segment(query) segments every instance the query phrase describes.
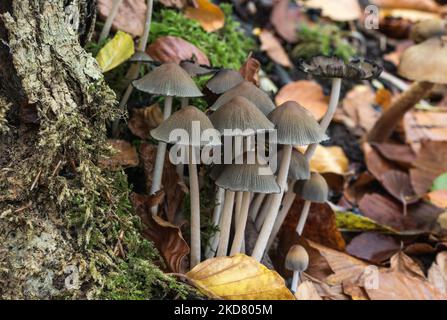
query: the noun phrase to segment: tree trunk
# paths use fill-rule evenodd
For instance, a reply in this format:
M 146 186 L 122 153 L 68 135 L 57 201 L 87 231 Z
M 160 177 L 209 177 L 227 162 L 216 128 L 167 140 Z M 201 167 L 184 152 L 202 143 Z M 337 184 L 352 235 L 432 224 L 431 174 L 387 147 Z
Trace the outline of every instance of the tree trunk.
M 95 60 L 79 44 L 87 40 L 94 24 L 95 0 L 0 0 L 0 249 L 0 299 L 101 298 L 145 298 L 165 296 L 173 286 L 181 292 L 184 288 L 165 275 L 152 263 L 157 257 L 150 244 L 141 238 L 136 218 L 129 209 L 127 181 L 122 172 L 106 172 L 97 166 L 98 160 L 111 154 L 106 142 L 106 124 L 117 116 L 115 95 L 107 85 Z

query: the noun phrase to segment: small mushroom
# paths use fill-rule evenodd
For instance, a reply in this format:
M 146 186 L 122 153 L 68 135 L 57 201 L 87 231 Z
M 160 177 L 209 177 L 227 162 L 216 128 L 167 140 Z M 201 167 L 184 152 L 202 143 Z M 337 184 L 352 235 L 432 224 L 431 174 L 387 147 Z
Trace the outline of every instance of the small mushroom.
M 275 105 L 267 94 L 252 83 L 247 81 L 243 81 L 243 82 L 229 90 L 219 97 L 215 103 L 209 108 L 214 111 L 215 111 L 225 104 L 232 100 L 234 97 L 241 96 L 247 98 L 251 102 L 266 115 L 275 109 Z
M 285 260 L 285 268 L 293 272 L 293 275 L 291 287 L 291 291 L 295 294 L 299 285 L 302 271 L 303 272 L 308 268 L 309 262 L 309 257 L 307 252 L 303 246 L 297 245 L 293 245 L 289 250 Z
M 243 155 L 244 159 L 244 164 L 238 164 L 226 165 L 216 182 L 219 187 L 225 189 L 227 198 L 225 202 L 222 214 L 222 220 L 219 245 L 218 247 L 217 256 L 225 256 L 227 253 L 230 230 L 232 210 L 234 203 L 234 196 L 235 192 L 243 192 L 243 196 L 241 209 L 236 226 L 235 234 L 231 248 L 230 255 L 236 254 L 240 252 L 244 236 L 245 228 L 249 209 L 250 193 L 254 192 L 259 193 L 276 193 L 280 192 L 280 188 L 266 161 L 257 157 L 255 152 L 250 152 Z M 255 159 L 255 163 L 248 162 L 249 158 Z M 259 174 L 262 167 L 263 174 Z
M 133 82 L 134 85 L 138 90 L 155 95 L 165 96 L 164 113 L 164 120 L 168 119 L 172 111 L 172 107 L 173 97 L 197 97 L 202 96 L 202 94 L 190 76 L 180 66 L 175 63 L 164 63 L 142 78 Z M 155 160 L 153 175 L 152 179 L 151 194 L 153 194 L 160 190 L 166 150 L 166 143 L 160 142 L 157 149 L 156 162 Z M 155 207 L 153 211 L 157 211 Z
M 437 37 L 441 37 L 447 35 L 447 24 L 446 20 L 442 19 L 429 19 L 427 20 L 423 20 L 419 22 L 412 26 L 410 34 L 410 39 L 416 43 L 420 43 L 425 41 L 431 38 Z
M 238 85 L 244 81 L 244 79 L 240 73 L 234 70 L 228 69 L 220 69 L 205 85 L 205 87 L 215 94 L 219 95 L 233 88 Z
M 277 138 L 278 144 L 283 144 L 283 157 L 279 167 L 277 181 L 281 188 L 281 193 L 273 195 L 269 209 L 255 245 L 252 255 L 257 261 L 261 260 L 264 253 L 275 221 L 280 208 L 282 198 L 286 187 L 293 146 L 298 145 L 307 145 L 317 143 L 327 139 L 323 130 L 310 112 L 295 102 L 291 101 L 284 103 L 269 114 L 269 118 L 275 125 L 277 132 Z
M 170 136 L 172 131 L 181 129 L 185 130 L 189 136 L 189 142 L 181 141 L 188 144 L 189 148 L 189 159 L 188 164 L 189 170 L 191 217 L 191 257 L 190 262 L 192 268 L 200 262 L 201 258 L 200 227 L 200 208 L 199 187 L 197 171 L 197 166 L 195 162 L 195 150 L 206 143 L 202 141 L 194 141 L 194 134 L 192 126 L 193 122 L 200 122 L 200 135 L 204 130 L 214 129 L 212 124 L 205 114 L 193 106 L 189 106 L 179 110 L 172 115 L 158 127 L 150 132 L 152 137 L 165 143 L 178 143 L 175 137 Z M 220 144 L 220 141 L 215 141 L 214 144 Z
M 309 180 L 300 180 L 295 183 L 294 188 L 294 192 L 301 197 L 305 201 L 300 217 L 296 230 L 299 235 L 301 235 L 308 216 L 310 207 L 312 202 L 320 203 L 324 203 L 328 200 L 328 196 L 329 190 L 326 180 L 320 174 L 316 173 L 312 173 Z
M 384 112 L 368 135 L 368 141 L 380 143 L 385 141 L 392 133 L 397 125 L 406 113 L 424 97 L 428 94 L 435 84 L 447 84 L 447 43 L 445 39 L 437 38 L 433 38 L 409 48 L 402 55 L 398 71 L 400 75 L 408 79 L 415 81 L 408 90 L 401 94 L 399 98 Z

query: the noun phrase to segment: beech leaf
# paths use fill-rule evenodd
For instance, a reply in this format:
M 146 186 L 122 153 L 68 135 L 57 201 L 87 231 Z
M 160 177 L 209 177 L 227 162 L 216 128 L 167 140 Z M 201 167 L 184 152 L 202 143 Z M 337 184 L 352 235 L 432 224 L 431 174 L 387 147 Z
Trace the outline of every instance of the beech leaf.
M 197 0 L 197 7 L 187 7 L 185 13 L 188 18 L 198 21 L 205 31 L 209 32 L 213 32 L 220 29 L 224 26 L 225 22 L 225 15 L 221 8 L 208 0 Z
M 96 59 L 103 72 L 104 73 L 109 71 L 115 68 L 132 57 L 135 52 L 134 42 L 132 37 L 128 34 L 124 32 L 120 31 L 98 52 Z

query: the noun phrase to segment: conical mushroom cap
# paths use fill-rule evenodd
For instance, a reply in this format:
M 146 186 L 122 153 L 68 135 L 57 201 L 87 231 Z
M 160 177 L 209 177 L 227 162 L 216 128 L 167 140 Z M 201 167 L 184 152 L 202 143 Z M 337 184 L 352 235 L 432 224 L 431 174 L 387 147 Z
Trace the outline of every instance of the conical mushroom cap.
M 216 185 L 224 189 L 234 191 L 243 191 L 259 193 L 280 193 L 280 187 L 276 181 L 276 178 L 268 165 L 265 161 L 259 161 L 258 158 L 255 164 L 248 164 L 246 160 L 243 164 L 228 164 L 224 165 L 224 169 L 216 181 Z M 253 157 L 257 157 L 254 153 Z
M 136 51 L 133 56 L 129 59 L 129 61 L 134 62 L 141 62 L 143 63 L 148 62 L 152 62 L 153 60 L 148 54 L 143 51 Z
M 299 180 L 295 183 L 294 188 L 294 192 L 299 195 L 303 199 L 309 201 L 320 203 L 325 203 L 328 199 L 329 188 L 326 181 L 320 174 L 316 173 L 311 173 L 311 176 L 309 180 Z
M 329 78 L 340 78 L 354 80 L 369 80 L 378 77 L 382 71 L 382 68 L 375 63 L 365 59 L 354 58 L 349 63 L 345 63 L 342 59 L 336 57 L 316 56 L 308 60 L 303 60 L 299 62 L 299 68 L 304 72 L 312 75 L 316 77 Z
M 141 91 L 156 95 L 183 97 L 200 97 L 202 94 L 195 83 L 185 70 L 175 63 L 165 63 L 152 71 L 142 78 L 133 82 L 134 87 Z
M 408 79 L 416 81 L 425 81 L 438 84 L 447 84 L 447 42 L 439 38 L 433 38 L 409 48 L 403 53 L 399 67 L 399 74 Z
M 234 70 L 228 69 L 222 69 L 215 74 L 205 85 L 210 91 L 216 94 L 221 94 L 233 88 L 238 85 L 244 81 L 244 79 L 240 73 Z
M 221 145 L 220 139 L 211 142 L 203 141 L 190 141 L 194 139 L 193 125 L 200 124 L 199 133 L 201 137 L 204 130 L 215 130 L 211 122 L 205 114 L 194 106 L 188 106 L 181 109 L 173 114 L 155 129 L 151 131 L 151 135 L 154 139 L 168 143 L 175 143 L 183 145 L 191 145 L 195 146 L 204 145 Z M 174 131 L 180 129 L 185 131 L 185 140 L 179 141 L 177 135 L 172 134 L 180 131 Z M 218 132 L 216 132 L 217 136 Z
M 214 71 L 212 68 L 205 65 L 201 65 L 195 61 L 191 60 L 184 60 L 180 62 L 180 66 L 192 77 L 199 76 L 201 76 L 213 73 Z
M 308 180 L 310 177 L 310 168 L 309 163 L 306 159 L 303 154 L 294 148 L 293 147 L 292 152 L 291 159 L 288 174 L 288 179 L 293 181 L 296 180 Z M 283 153 L 283 149 L 278 152 L 278 163 L 281 163 Z
M 293 245 L 289 250 L 289 251 L 286 257 L 285 264 L 285 268 L 292 271 L 296 271 L 301 272 L 305 271 L 308 267 L 309 261 L 309 257 L 307 252 L 304 247 L 303 247 L 299 245 Z
M 308 110 L 293 101 L 288 101 L 278 107 L 267 116 L 274 125 L 277 131 L 277 139 L 279 144 L 290 145 L 297 145 L 301 146 L 315 143 L 319 143 L 327 139 L 327 136 L 319 124 Z
M 235 87 L 229 90 L 219 97 L 216 102 L 212 105 L 210 109 L 214 111 L 218 109 L 223 105 L 227 103 L 235 97 L 242 96 L 246 98 L 250 101 L 259 109 L 266 115 L 275 109 L 275 105 L 267 94 L 252 83 L 247 81 L 244 81 Z
M 233 135 L 253 135 L 257 132 L 261 132 L 275 129 L 274 126 L 268 119 L 254 104 L 244 97 L 239 96 L 234 98 L 222 106 L 210 116 L 210 119 L 216 129 L 223 135 L 225 129 L 240 130 L 239 134 L 235 131 Z

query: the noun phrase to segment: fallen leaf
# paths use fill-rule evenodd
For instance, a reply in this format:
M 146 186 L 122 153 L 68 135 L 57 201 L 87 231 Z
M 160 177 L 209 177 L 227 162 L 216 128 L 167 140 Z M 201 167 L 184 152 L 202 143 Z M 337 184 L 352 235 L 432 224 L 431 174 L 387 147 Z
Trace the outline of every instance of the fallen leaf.
M 349 212 L 336 212 L 336 218 L 337 226 L 340 231 L 355 232 L 360 232 L 373 231 L 394 234 L 398 232 L 394 229 L 386 225 L 382 225 L 371 219 L 367 217 L 357 214 Z
M 407 275 L 425 280 L 425 276 L 420 266 L 411 258 L 400 250 L 399 252 L 392 256 L 390 260 L 390 271 L 396 271 Z
M 178 9 L 182 9 L 188 6 L 194 7 L 198 6 L 197 5 L 195 0 L 159 0 L 164 6 L 169 7 L 174 7 Z
M 99 164 L 102 168 L 105 168 L 109 170 L 117 170 L 128 167 L 133 167 L 138 165 L 139 163 L 138 155 L 135 147 L 128 142 L 123 140 L 118 140 L 114 139 L 112 140 L 108 140 L 108 142 L 113 149 L 117 152 L 112 156 L 108 158 L 100 159 Z
M 447 208 L 447 190 L 436 190 L 438 191 L 433 191 L 428 193 L 426 196 L 427 200 L 431 203 L 440 208 Z
M 414 24 L 421 21 L 435 19 L 439 19 L 441 14 L 424 11 L 408 9 L 380 9 L 380 17 L 381 21 L 387 18 L 393 18 L 401 20 L 407 20 Z
M 239 71 L 244 79 L 247 81 L 251 82 L 257 86 L 259 87 L 260 83 L 260 79 L 259 72 L 261 68 L 260 62 L 254 58 L 253 58 L 251 53 L 250 53 L 247 59 L 241 67 Z
M 404 115 L 404 125 L 405 135 L 407 143 L 418 143 L 426 140 L 433 141 L 447 141 L 447 109 L 443 108 L 436 111 L 420 110 L 411 110 Z
M 155 214 L 151 214 L 151 207 L 160 203 L 160 198 L 155 203 L 152 196 L 145 196 L 134 193 L 130 196 L 137 215 L 141 218 L 143 225 L 142 233 L 145 238 L 153 242 L 163 258 L 167 266 L 171 272 L 183 273 L 186 271 L 188 264 L 187 257 L 190 251 L 189 247 L 182 235 L 180 228 L 171 224 Z
M 359 207 L 361 212 L 367 217 L 379 223 L 393 228 L 399 231 L 406 230 L 414 229 L 416 225 L 414 221 L 408 216 L 403 216 L 403 211 L 400 205 L 396 203 L 387 197 L 377 194 L 366 194 L 359 203 Z
M 214 4 L 208 0 L 196 0 L 197 7 L 192 7 L 190 6 L 185 9 L 185 15 L 189 18 L 198 21 L 205 31 L 212 32 L 221 29 L 224 25 L 225 21 L 225 17 L 224 13 L 220 7 Z
M 389 259 L 395 253 L 400 250 L 400 244 L 392 237 L 385 235 L 377 233 L 371 232 L 365 232 L 353 238 L 346 248 L 346 252 L 351 255 L 364 260 L 370 261 L 376 264 L 379 264 Z
M 411 185 L 411 180 L 409 174 L 402 171 L 396 170 L 391 170 L 382 174 L 382 179 L 381 181 L 382 185 L 394 198 L 398 200 L 405 205 L 416 202 L 420 199 L 415 193 Z
M 292 4 L 289 0 L 276 0 L 274 3 L 271 15 L 270 20 L 276 31 L 283 39 L 290 43 L 296 43 L 298 40 L 297 31 L 298 25 L 300 22 L 300 9 L 296 4 Z
M 131 111 L 131 115 L 128 124 L 128 126 L 131 132 L 142 139 L 151 139 L 150 131 L 155 128 L 163 121 L 163 114 L 158 104 L 155 104 L 149 107 L 134 109 Z
M 418 10 L 432 12 L 440 12 L 440 7 L 435 1 L 431 0 L 372 0 L 371 3 L 378 6 L 382 8 L 407 9 L 414 10 Z
M 368 170 L 378 181 L 382 181 L 382 176 L 387 172 L 391 170 L 398 170 L 397 166 L 383 157 L 368 143 L 363 143 L 363 149 L 365 157 L 366 167 L 367 165 Z
M 410 145 L 405 144 L 383 143 L 373 143 L 372 146 L 379 152 L 381 156 L 388 160 L 396 163 L 404 167 L 408 168 L 412 167 L 413 163 L 416 159 L 416 155 L 412 149 Z
M 439 290 L 442 294 L 447 294 L 447 252 L 440 252 L 437 256 L 435 261 L 432 265 L 428 271 L 428 281 Z
M 447 211 L 439 215 L 439 216 L 437 221 L 442 228 L 447 230 Z
M 209 297 L 220 298 L 227 300 L 295 300 L 293 295 L 285 285 L 284 279 L 274 271 L 270 270 L 252 258 L 242 254 L 238 254 L 231 257 L 219 257 L 207 260 L 198 265 L 186 274 L 196 287 Z
M 407 39 L 398 42 L 394 51 L 385 55 L 384 54 L 384 59 L 392 63 L 397 67 L 400 63 L 400 60 L 403 53 L 407 49 L 415 43 L 411 40 L 407 40 Z
M 112 26 L 114 30 L 120 30 L 128 33 L 135 37 L 143 35 L 147 9 L 146 0 L 123 0 L 123 1 L 113 22 Z M 99 16 L 104 20 L 108 17 L 111 11 L 114 1 L 108 0 L 98 0 L 98 6 Z
M 298 287 L 297 291 L 295 294 L 296 299 L 299 300 L 322 300 L 321 296 L 319 295 L 315 286 L 311 281 L 303 281 Z
M 288 101 L 294 101 L 301 105 L 310 111 L 317 120 L 321 120 L 327 111 L 328 107 L 328 98 L 324 95 L 322 87 L 317 83 L 313 81 L 303 80 L 298 81 L 289 83 L 282 87 L 279 91 L 275 98 L 275 102 L 277 106 L 278 106 Z
M 366 193 L 370 193 L 374 191 L 374 183 L 376 179 L 368 171 L 364 171 L 357 176 L 345 187 L 341 201 L 349 203 L 344 205 L 340 204 L 340 205 L 348 209 L 351 208 L 356 207 L 361 199 Z
M 174 62 L 178 64 L 184 60 L 190 60 L 194 57 L 199 65 L 205 65 L 209 66 L 210 64 L 208 57 L 198 48 L 194 45 L 187 41 L 179 37 L 171 36 L 164 36 L 158 38 L 152 43 L 148 47 L 146 50 L 147 52 L 154 60 L 165 63 L 166 62 Z
M 323 173 L 334 173 L 338 175 L 344 175 L 348 174 L 349 165 L 349 161 L 344 152 L 342 148 L 338 146 L 331 146 L 327 147 L 320 145 L 318 145 L 313 156 L 310 161 L 310 170 L 314 172 Z M 304 152 L 305 148 L 297 147 L 300 152 Z
M 301 276 L 306 281 L 310 281 L 313 285 L 317 291 L 317 294 L 320 295 L 323 300 L 349 300 L 349 296 L 345 294 L 343 289 L 343 285 L 341 284 L 330 285 L 318 279 L 314 278 L 310 276 L 306 272 Z
M 133 55 L 135 51 L 133 38 L 129 34 L 119 31 L 99 52 L 96 59 L 100 67 L 104 73 L 110 71 L 129 59 Z
M 437 227 L 438 229 L 437 222 L 439 216 L 444 210 L 431 204 L 423 201 L 419 201 L 418 203 L 412 204 L 408 206 L 408 215 L 412 220 L 412 221 L 416 223 L 416 229 L 420 231 L 421 233 L 426 232 L 436 232 Z
M 331 19 L 335 21 L 350 21 L 360 19 L 362 16 L 362 11 L 360 6 L 357 0 L 339 0 L 335 1 L 319 0 L 309 0 L 303 4 L 308 8 L 314 8 L 322 10 L 322 15 Z
M 364 288 L 358 286 L 348 281 L 342 283 L 343 292 L 351 297 L 352 300 L 369 300 L 369 298 Z
M 279 41 L 274 35 L 271 31 L 263 29 L 259 35 L 259 37 L 261 44 L 261 50 L 266 52 L 267 55 L 275 62 L 285 67 L 290 68 L 293 66 L 291 61 L 283 47 Z

